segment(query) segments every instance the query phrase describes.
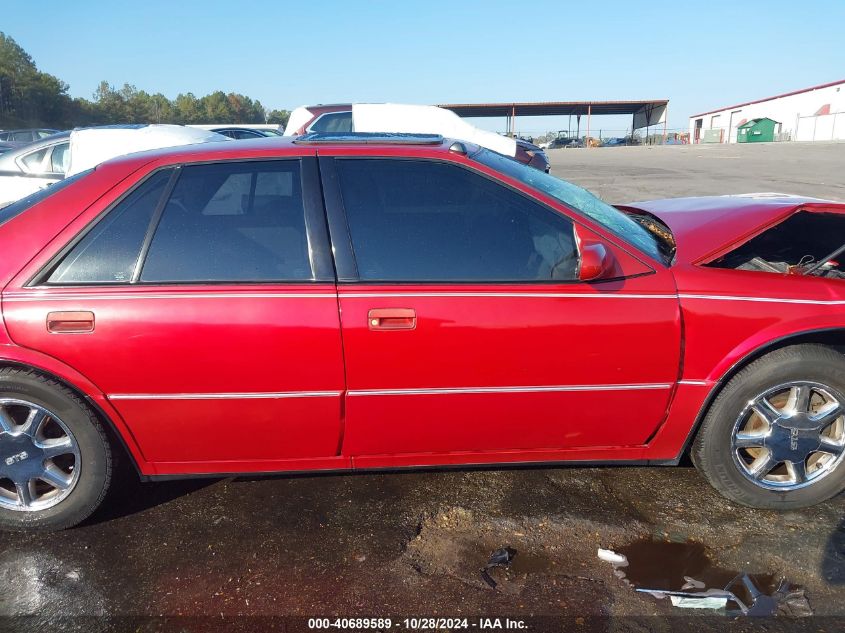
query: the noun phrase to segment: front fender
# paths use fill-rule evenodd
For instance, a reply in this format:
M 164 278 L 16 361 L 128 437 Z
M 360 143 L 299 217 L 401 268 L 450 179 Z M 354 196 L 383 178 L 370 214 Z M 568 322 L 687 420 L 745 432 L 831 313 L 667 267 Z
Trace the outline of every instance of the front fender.
M 757 358 L 774 349 L 783 345 L 793 339 L 798 340 L 829 335 L 842 334 L 845 338 L 845 316 L 832 314 L 821 317 L 817 316 L 809 316 L 785 322 L 778 322 L 754 333 L 734 346 L 710 372 L 705 378 L 709 383 L 722 383 L 733 374 L 735 369 L 743 366 L 752 359 Z

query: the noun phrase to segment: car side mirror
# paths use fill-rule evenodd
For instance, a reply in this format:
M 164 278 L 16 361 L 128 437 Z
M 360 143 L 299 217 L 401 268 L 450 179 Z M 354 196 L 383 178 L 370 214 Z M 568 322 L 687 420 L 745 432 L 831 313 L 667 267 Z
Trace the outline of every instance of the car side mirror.
M 586 238 L 582 235 L 578 235 L 579 260 L 578 269 L 578 280 L 583 281 L 592 281 L 607 277 L 616 269 L 616 261 L 610 249 L 601 242 L 593 238 Z

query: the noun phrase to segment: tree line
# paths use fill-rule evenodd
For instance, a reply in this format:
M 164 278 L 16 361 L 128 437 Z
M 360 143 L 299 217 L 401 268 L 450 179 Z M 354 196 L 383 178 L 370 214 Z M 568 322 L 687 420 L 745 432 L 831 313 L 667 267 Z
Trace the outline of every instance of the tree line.
M 73 98 L 68 95 L 69 86 L 53 75 L 39 71 L 31 56 L 9 36 L 0 31 L 0 129 L 43 127 L 58 129 L 69 129 L 74 127 L 124 123 L 173 123 L 177 124 L 210 123 L 273 123 L 285 125 L 290 113 L 285 110 L 267 110 L 260 102 L 242 94 L 219 91 L 200 97 L 188 92 L 171 99 L 160 93 L 150 94 L 127 83 L 118 89 L 105 81 L 100 82 L 91 99 Z

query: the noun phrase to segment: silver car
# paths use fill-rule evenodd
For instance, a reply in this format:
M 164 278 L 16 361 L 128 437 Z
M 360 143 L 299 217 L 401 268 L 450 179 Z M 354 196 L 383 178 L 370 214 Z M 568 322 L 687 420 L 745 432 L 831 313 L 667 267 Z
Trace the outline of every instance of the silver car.
M 63 179 L 69 164 L 70 132 L 61 132 L 37 141 L 15 148 L 0 154 L 0 209 L 18 199 Z

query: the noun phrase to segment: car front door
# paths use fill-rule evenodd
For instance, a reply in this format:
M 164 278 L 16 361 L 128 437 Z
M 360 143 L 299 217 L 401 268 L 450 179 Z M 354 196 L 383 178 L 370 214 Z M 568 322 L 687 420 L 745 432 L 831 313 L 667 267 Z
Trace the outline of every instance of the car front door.
M 453 461 L 473 461 L 472 453 L 636 446 L 644 444 L 665 416 L 679 368 L 680 326 L 678 302 L 672 275 L 611 244 L 619 271 L 613 280 L 588 284 L 577 280 L 579 253 L 573 219 L 519 191 L 463 165 L 443 161 L 340 156 L 321 158 L 321 169 L 337 266 L 348 387 L 344 450 L 361 464 L 386 462 L 361 456 L 399 455 L 395 465 L 438 463 L 430 454 L 457 453 Z M 591 234 L 580 225 L 579 236 Z
M 316 158 L 303 158 L 198 164 L 158 169 L 122 197 L 50 263 L 33 283 L 5 291 L 5 320 L 15 342 L 61 359 L 96 383 L 123 417 L 145 457 L 159 473 L 264 471 L 335 464 L 339 441 L 343 365 L 335 285 L 319 191 Z

